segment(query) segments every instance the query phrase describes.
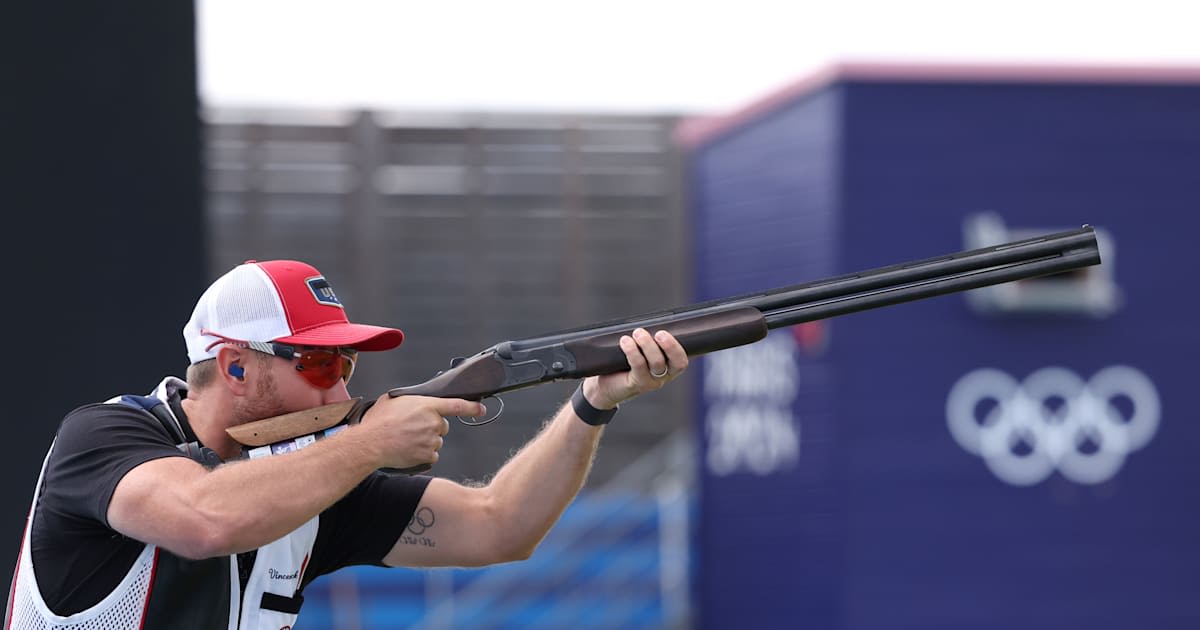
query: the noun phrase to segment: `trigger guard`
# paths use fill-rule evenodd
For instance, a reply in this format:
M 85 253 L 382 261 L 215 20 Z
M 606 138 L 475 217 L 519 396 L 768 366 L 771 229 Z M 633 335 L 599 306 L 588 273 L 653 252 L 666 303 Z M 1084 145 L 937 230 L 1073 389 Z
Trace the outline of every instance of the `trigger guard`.
M 490 417 L 483 420 L 475 421 L 469 421 L 461 417 L 456 416 L 459 422 L 467 426 L 475 427 L 487 424 L 497 419 L 502 414 L 504 407 L 504 403 L 502 399 L 494 395 L 483 398 L 480 402 L 490 399 L 494 399 L 499 403 L 499 407 L 495 414 Z

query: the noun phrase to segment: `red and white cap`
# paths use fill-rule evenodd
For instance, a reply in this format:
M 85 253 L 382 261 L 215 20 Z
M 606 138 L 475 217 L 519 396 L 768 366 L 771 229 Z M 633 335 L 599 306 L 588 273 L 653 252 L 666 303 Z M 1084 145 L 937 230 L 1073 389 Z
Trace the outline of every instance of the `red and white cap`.
M 344 308 L 329 283 L 319 271 L 305 263 L 289 260 L 256 261 L 250 260 L 236 267 L 218 279 L 203 293 L 183 331 L 189 359 L 193 363 L 216 357 L 220 338 L 209 333 L 243 341 L 272 342 L 299 345 L 353 347 L 361 351 L 391 350 L 403 342 L 403 332 L 397 329 L 348 322 Z

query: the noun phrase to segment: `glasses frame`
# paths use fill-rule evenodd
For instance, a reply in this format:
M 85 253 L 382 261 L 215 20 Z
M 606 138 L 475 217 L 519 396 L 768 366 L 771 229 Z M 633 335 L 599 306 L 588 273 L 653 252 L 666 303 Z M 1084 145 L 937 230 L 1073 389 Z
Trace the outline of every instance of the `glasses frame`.
M 296 371 L 300 372 L 309 383 L 321 389 L 328 389 L 336 384 L 336 380 L 326 386 L 313 380 L 315 373 L 310 370 L 306 370 L 303 364 L 303 355 L 310 352 L 317 352 L 329 354 L 336 353 L 349 360 L 349 370 L 342 366 L 341 374 L 338 378 L 348 384 L 352 377 L 356 367 L 358 351 L 353 348 L 341 346 L 301 346 L 270 342 L 251 341 L 232 338 L 216 333 L 206 329 L 202 329 L 200 334 L 213 337 L 217 340 L 207 346 L 206 351 L 219 344 L 225 343 L 245 348 L 291 361 L 300 360 L 295 366 Z

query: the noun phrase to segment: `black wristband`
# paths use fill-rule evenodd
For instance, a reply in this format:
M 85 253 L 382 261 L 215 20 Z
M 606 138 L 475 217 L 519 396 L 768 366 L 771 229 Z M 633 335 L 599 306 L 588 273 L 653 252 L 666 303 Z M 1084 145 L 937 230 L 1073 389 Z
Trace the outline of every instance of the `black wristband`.
M 601 426 L 609 423 L 618 410 L 620 406 L 605 410 L 601 410 L 594 407 L 584 396 L 582 382 L 571 397 L 571 402 L 574 412 L 578 416 L 586 423 L 593 426 Z

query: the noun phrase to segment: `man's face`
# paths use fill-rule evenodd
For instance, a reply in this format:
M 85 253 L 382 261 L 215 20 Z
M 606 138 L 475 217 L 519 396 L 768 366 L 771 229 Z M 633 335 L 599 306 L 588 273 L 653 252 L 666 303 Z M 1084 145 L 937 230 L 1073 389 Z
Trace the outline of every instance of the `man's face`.
M 350 399 L 345 380 L 337 380 L 332 387 L 322 389 L 314 385 L 296 368 L 298 361 L 263 354 L 260 361 L 256 361 L 258 374 L 253 380 L 253 394 L 239 399 L 235 408 L 235 424 L 241 424 Z

